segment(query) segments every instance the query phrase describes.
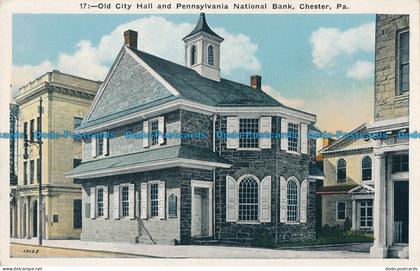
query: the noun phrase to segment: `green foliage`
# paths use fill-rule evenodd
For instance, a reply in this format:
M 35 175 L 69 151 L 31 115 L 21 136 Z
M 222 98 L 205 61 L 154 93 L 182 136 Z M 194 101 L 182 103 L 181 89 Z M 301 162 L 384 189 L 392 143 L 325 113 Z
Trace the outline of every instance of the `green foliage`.
M 352 223 L 348 217 L 346 217 L 343 227 L 345 232 L 350 231 L 352 226 Z

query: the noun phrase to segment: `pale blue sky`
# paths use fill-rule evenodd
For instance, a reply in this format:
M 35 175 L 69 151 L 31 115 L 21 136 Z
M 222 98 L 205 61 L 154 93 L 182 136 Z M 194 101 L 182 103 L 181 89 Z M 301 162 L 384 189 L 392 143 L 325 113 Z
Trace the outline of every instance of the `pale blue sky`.
M 262 74 L 264 84 L 287 105 L 295 106 L 318 115 L 320 129 L 350 129 L 366 121 L 370 121 L 373 104 L 373 66 L 374 56 L 373 27 L 368 28 L 372 33 L 366 34 L 363 25 L 375 23 L 375 15 L 225 15 L 207 14 L 207 21 L 213 29 L 222 28 L 236 39 L 245 36 L 250 39 L 242 42 L 244 46 L 248 44 L 256 45 L 255 49 L 250 51 L 258 63 L 247 68 L 233 66 L 229 72 L 225 72 L 222 65 L 222 77 L 249 84 L 249 75 L 255 73 Z M 147 18 L 152 15 L 79 15 L 57 14 L 48 15 L 18 14 L 13 16 L 13 64 L 15 68 L 14 89 L 29 80 L 18 75 L 19 68 L 25 68 L 25 75 L 38 76 L 52 67 L 68 72 L 64 63 L 74 63 L 60 60 L 60 55 L 73 56 L 81 49 L 76 46 L 82 40 L 90 41 L 90 46 L 95 49 L 100 42 L 101 37 L 108 35 L 121 25 Z M 165 15 L 155 14 L 172 24 L 179 25 L 178 30 L 187 29 L 187 33 L 190 26 L 182 27 L 182 23 L 195 24 L 199 14 L 189 15 Z M 321 49 L 326 46 L 326 52 L 332 51 L 333 59 L 315 61 L 316 46 Z M 101 64 L 108 69 L 113 62 L 109 59 L 100 59 Z M 161 39 L 170 38 L 171 33 L 155 33 Z M 333 109 L 326 110 L 322 107 L 336 107 L 337 112 L 333 118 Z M 147 42 L 139 32 L 139 43 Z M 333 39 L 341 39 L 336 46 Z M 161 57 L 165 57 L 164 49 L 158 49 L 162 51 Z M 227 39 L 222 46 L 223 51 L 224 45 L 229 46 Z M 76 75 L 83 76 L 83 69 Z M 314 42 L 314 33 L 318 33 L 317 38 Z M 365 35 L 369 35 L 370 39 L 364 39 Z M 98 77 L 102 77 L 104 73 L 98 73 Z M 104 80 L 101 78 L 91 78 L 97 80 Z M 181 43 L 175 45 L 182 47 Z

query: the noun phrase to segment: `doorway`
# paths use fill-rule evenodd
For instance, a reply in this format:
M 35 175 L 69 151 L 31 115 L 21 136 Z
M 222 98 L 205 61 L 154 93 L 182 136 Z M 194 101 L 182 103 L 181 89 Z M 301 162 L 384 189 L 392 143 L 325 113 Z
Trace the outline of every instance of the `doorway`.
M 33 232 L 32 236 L 35 237 L 37 237 L 38 231 L 38 204 L 36 199 L 33 204 L 33 224 L 32 222 L 33 228 Z
M 408 243 L 409 235 L 409 230 L 408 232 L 409 224 L 409 190 L 408 181 L 395 181 L 394 184 L 394 243 Z
M 191 228 L 191 237 L 205 237 L 212 236 L 212 183 L 197 181 L 192 181 L 192 189 Z

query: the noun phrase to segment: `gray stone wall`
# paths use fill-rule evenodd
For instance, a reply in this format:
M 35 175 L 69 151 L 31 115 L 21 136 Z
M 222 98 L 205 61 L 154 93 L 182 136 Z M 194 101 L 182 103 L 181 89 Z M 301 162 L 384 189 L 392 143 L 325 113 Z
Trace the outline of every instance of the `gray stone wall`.
M 397 87 L 398 87 L 398 65 L 397 32 L 403 29 L 408 29 L 409 25 L 409 15 L 376 15 L 376 48 L 375 71 L 375 100 L 374 117 L 375 121 L 402 117 L 404 116 L 408 116 L 409 110 L 409 99 L 408 95 L 399 95 Z
M 322 224 L 323 226 L 327 225 L 332 226 L 344 226 L 344 220 L 336 220 L 336 202 L 346 202 L 346 217 L 352 222 L 352 205 L 351 196 L 347 193 L 345 194 L 322 194 Z

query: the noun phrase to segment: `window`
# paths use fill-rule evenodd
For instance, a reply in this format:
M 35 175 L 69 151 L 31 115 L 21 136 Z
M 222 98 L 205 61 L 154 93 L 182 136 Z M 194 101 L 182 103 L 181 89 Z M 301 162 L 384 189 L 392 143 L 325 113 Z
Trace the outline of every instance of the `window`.
M 363 181 L 367 180 L 371 180 L 372 178 L 372 160 L 369 156 L 365 156 L 362 161 L 362 179 Z
M 291 151 L 298 152 L 299 134 L 299 125 L 295 123 L 288 123 L 288 150 Z
M 76 128 L 80 126 L 83 120 L 83 118 L 79 117 L 74 117 L 74 123 L 73 128 Z
M 151 183 L 150 186 L 150 217 L 158 217 L 159 213 L 158 206 L 159 199 L 158 201 L 158 183 Z
M 339 159 L 337 163 L 337 182 L 345 182 L 346 180 L 346 161 L 343 159 Z
M 96 148 L 97 156 L 99 156 L 103 155 L 104 142 L 104 138 L 101 136 L 96 139 L 96 144 L 97 144 Z
M 214 49 L 212 45 L 209 45 L 208 48 L 208 64 L 212 66 L 214 65 Z
M 41 166 L 39 158 L 38 158 L 36 162 L 37 166 L 37 178 L 38 182 L 39 182 L 41 175 Z
M 191 65 L 195 65 L 196 63 L 197 52 L 196 52 L 197 50 L 195 45 L 192 45 L 191 50 Z
M 370 200 L 366 201 L 361 201 L 360 204 L 360 228 L 371 228 L 372 226 L 373 219 L 372 218 L 372 201 Z
M 173 194 L 171 194 L 168 199 L 168 214 L 169 218 L 176 218 L 177 216 L 177 196 Z
M 104 189 L 102 188 L 98 188 L 97 191 L 97 216 L 100 217 L 104 216 Z
M 150 126 L 151 144 L 152 146 L 157 145 L 158 145 L 159 141 L 159 122 L 158 120 L 154 120 L 150 122 Z
M 27 185 L 28 183 L 28 174 L 27 170 L 28 166 L 27 167 L 27 162 L 26 160 L 23 164 L 24 174 L 24 185 Z
M 82 227 L 82 200 L 78 199 L 74 200 L 73 201 L 73 228 L 76 229 L 81 229 Z
M 26 122 L 24 122 L 24 129 L 23 127 L 24 133 L 24 140 L 25 142 L 28 138 L 28 123 Z
M 397 154 L 392 156 L 392 173 L 402 172 L 406 172 L 409 171 L 409 163 L 408 154 Z
M 81 164 L 82 160 L 83 159 L 79 159 L 75 158 L 74 160 L 73 158 L 73 167 L 75 168 L 79 166 Z
M 59 216 L 56 214 L 54 214 L 53 217 L 53 223 L 58 223 L 59 221 Z
M 37 131 L 40 132 L 41 132 L 41 120 L 39 116 L 37 118 Z
M 247 175 L 239 181 L 239 221 L 258 221 L 258 204 L 259 200 L 258 195 L 258 182 L 253 176 Z
M 336 209 L 336 216 L 337 220 L 345 220 L 346 216 L 346 206 L 345 202 L 337 202 Z
M 402 94 L 408 91 L 409 91 L 409 34 L 408 30 L 403 32 L 398 33 L 398 86 L 399 94 Z
M 32 184 L 34 183 L 35 169 L 35 164 L 34 166 L 35 161 L 34 160 L 30 160 L 30 183 Z
M 122 204 L 122 217 L 128 217 L 129 215 L 129 187 L 127 186 L 122 186 L 121 194 Z
M 259 119 L 240 119 L 239 122 L 239 131 L 240 135 L 239 142 L 239 148 L 251 149 L 260 147 L 259 146 L 258 133 L 259 123 Z
M 30 120 L 30 141 L 33 142 L 34 140 L 34 119 Z
M 296 222 L 298 219 L 298 189 L 297 182 L 294 180 L 289 180 L 287 184 L 287 221 L 292 222 Z

